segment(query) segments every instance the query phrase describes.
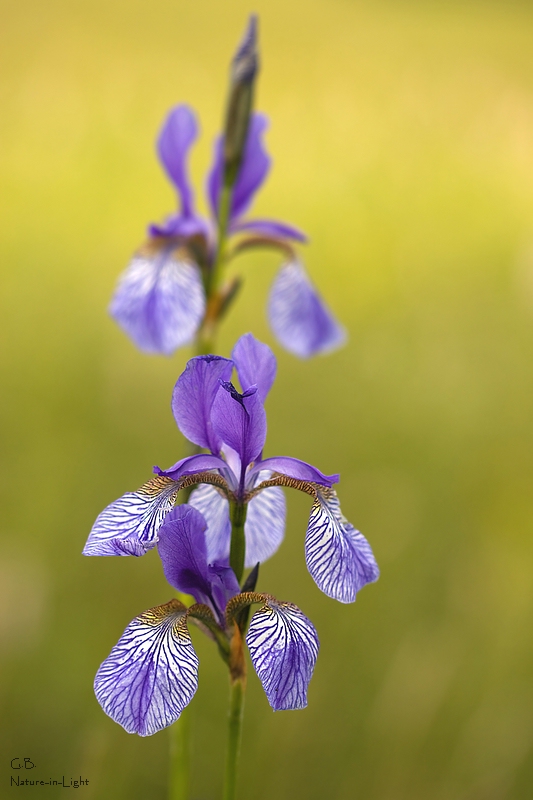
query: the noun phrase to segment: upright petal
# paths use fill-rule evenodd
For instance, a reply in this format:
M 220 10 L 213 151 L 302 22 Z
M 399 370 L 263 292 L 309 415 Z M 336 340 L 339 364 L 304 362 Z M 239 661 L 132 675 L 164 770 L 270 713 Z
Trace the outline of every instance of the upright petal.
M 138 491 L 128 493 L 106 507 L 95 521 L 83 551 L 84 555 L 108 556 L 113 555 L 132 555 L 141 556 L 154 547 L 157 541 L 158 532 L 165 517 L 173 507 L 180 485 L 167 477 L 156 477 L 144 484 Z
M 263 448 L 266 437 L 266 416 L 264 408 L 256 389 L 252 387 L 241 394 L 230 383 L 224 382 L 214 401 L 212 413 L 213 428 L 218 437 L 236 451 L 241 460 L 242 470 L 259 456 Z
M 160 246 L 153 246 L 145 253 L 136 255 L 120 278 L 109 308 L 110 314 L 137 346 L 145 352 L 169 355 L 177 348 L 188 343 L 193 339 L 205 312 L 205 294 L 199 270 L 195 264 L 178 255 L 174 243 Z
M 220 380 L 229 380 L 233 369 L 233 362 L 228 359 L 212 355 L 197 357 L 189 360 L 184 371 L 178 379 L 172 395 L 172 409 L 177 425 L 184 436 L 197 445 L 210 449 L 212 453 L 220 453 L 221 438 L 214 431 L 211 418 L 213 404 L 216 396 L 221 389 Z
M 198 658 L 193 647 L 187 627 L 182 605 L 175 599 L 166 604 L 149 610 L 132 621 L 97 672 L 94 685 L 96 696 L 104 711 L 128 732 L 146 736 L 153 734 L 174 722 L 195 694 L 198 683 Z
M 246 143 L 240 168 L 233 190 L 230 219 L 234 220 L 243 215 L 250 205 L 256 192 L 264 181 L 269 171 L 271 160 L 263 147 L 262 136 L 268 125 L 268 120 L 266 116 L 255 112 L 250 119 Z M 223 143 L 221 137 L 215 142 L 214 162 L 207 183 L 208 196 L 213 214 L 217 218 L 219 198 L 222 185 L 223 171 Z
M 315 665 L 319 648 L 319 642 L 316 630 L 308 618 L 295 605 L 269 600 L 252 618 L 246 639 L 253 665 L 266 693 L 269 702 L 273 710 L 295 709 L 307 707 L 307 690 Z
M 287 239 L 304 243 L 308 241 L 308 237 L 299 229 L 289 224 L 273 220 L 265 219 L 254 219 L 245 221 L 237 220 L 230 225 L 230 233 L 248 233 L 271 239 L 282 240 Z
M 242 389 L 245 390 L 256 384 L 260 399 L 263 403 L 275 379 L 277 367 L 276 359 L 270 347 L 256 339 L 250 332 L 240 337 L 232 351 L 232 359 L 235 364 Z
M 170 179 L 174 184 L 181 198 L 181 210 L 183 215 L 187 217 L 193 214 L 193 191 L 188 178 L 186 161 L 189 149 L 198 136 L 198 126 L 192 110 L 187 105 L 179 105 L 172 109 L 169 113 L 160 132 L 157 144 L 158 153 L 162 163 Z
M 272 329 L 281 344 L 290 352 L 302 358 L 306 358 L 321 353 L 326 353 L 342 345 L 346 337 L 345 331 L 335 319 L 314 287 L 300 262 L 291 262 L 280 269 L 271 288 L 268 306 L 268 315 Z
M 317 585 L 326 595 L 344 603 L 355 602 L 357 592 L 367 583 L 376 581 L 379 576 L 379 570 L 370 546 L 365 537 L 350 524 L 342 514 L 337 495 L 333 489 L 317 489 L 317 498 L 312 508 L 307 531 L 305 545 L 306 562 L 310 573 Z

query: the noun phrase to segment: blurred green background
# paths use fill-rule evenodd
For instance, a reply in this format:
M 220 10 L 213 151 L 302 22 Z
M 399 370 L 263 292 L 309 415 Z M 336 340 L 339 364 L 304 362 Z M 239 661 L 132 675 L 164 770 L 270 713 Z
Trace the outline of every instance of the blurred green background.
M 219 351 L 227 356 L 237 336 L 248 329 L 273 346 L 279 360 L 279 376 L 269 400 L 267 454 L 285 453 L 308 460 L 326 472 L 341 471 L 342 510 L 373 544 L 383 575 L 348 607 L 322 596 L 306 571 L 302 547 L 310 500 L 290 492 L 288 534 L 279 554 L 262 568 L 260 588 L 298 604 L 318 627 L 322 645 L 306 711 L 272 713 L 254 673 L 249 678 L 240 796 L 252 800 L 495 800 L 533 796 L 532 356 L 533 352 L 533 7 L 512 2 L 439 2 L 348 0 L 234 0 L 128 0 L 2 0 L 0 95 L 2 415 L 0 602 L 2 712 L 0 796 L 11 797 L 9 760 L 31 756 L 40 777 L 87 776 L 84 798 L 141 800 L 165 798 L 168 732 L 146 739 L 128 735 L 102 713 L 92 693 L 93 674 L 132 616 L 171 597 L 155 552 L 143 558 L 89 559 L 79 555 L 94 518 L 108 502 L 146 481 L 155 462 L 166 467 L 182 456 L 184 444 L 168 408 L 172 387 L 191 352 L 164 359 L 139 354 L 105 312 L 116 278 L 143 237 L 146 225 L 174 209 L 174 197 L 155 156 L 153 142 L 168 107 L 186 100 L 200 113 L 203 135 L 191 158 L 194 181 L 201 190 L 225 98 L 227 66 L 251 9 L 260 12 L 262 64 L 257 106 L 271 117 L 268 145 L 275 168 L 252 210 L 297 224 L 312 237 L 303 254 L 307 267 L 351 335 L 347 347 L 332 356 L 302 363 L 279 349 L 266 324 L 264 306 L 278 262 L 272 253 L 240 260 L 245 287 L 221 334 Z M 194 636 L 201 660 L 200 687 L 193 704 L 193 800 L 219 798 L 224 751 L 227 677 L 211 643 Z M 40 788 L 43 796 L 63 796 L 63 789 Z

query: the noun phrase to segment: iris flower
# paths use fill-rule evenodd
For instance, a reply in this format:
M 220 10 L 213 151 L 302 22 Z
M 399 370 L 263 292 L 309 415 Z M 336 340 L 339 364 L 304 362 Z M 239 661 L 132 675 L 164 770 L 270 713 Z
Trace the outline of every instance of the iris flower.
M 151 735 L 174 722 L 195 694 L 198 683 L 198 660 L 188 629 L 188 622 L 195 621 L 216 641 L 225 660 L 235 669 L 230 652 L 232 640 L 240 641 L 239 614 L 253 603 L 261 603 L 261 608 L 253 615 L 246 638 L 251 660 L 273 710 L 304 708 L 307 704 L 307 689 L 318 654 L 319 643 L 315 627 L 296 606 L 256 592 L 241 592 L 235 575 L 226 562 L 209 563 L 206 539 L 206 523 L 199 511 L 183 504 L 170 512 L 159 532 L 158 549 L 167 581 L 178 591 L 192 594 L 197 603 L 189 608 L 176 599 L 146 611 L 131 622 L 98 671 L 95 680 L 95 693 L 104 711 L 129 732 L 144 736 Z
M 262 457 L 267 429 L 264 401 L 275 379 L 276 361 L 271 349 L 248 333 L 239 339 L 230 359 L 212 355 L 200 356 L 189 360 L 173 391 L 172 408 L 178 428 L 190 442 L 209 451 L 184 458 L 166 470 L 155 467 L 156 476 L 137 491 L 128 493 L 109 505 L 97 518 L 84 549 L 85 555 L 141 555 L 156 546 L 163 521 L 173 507 L 180 489 L 202 484 L 191 496 L 189 503 L 203 513 L 208 525 L 206 543 L 209 562 L 227 561 L 230 552 L 231 520 L 244 513 L 245 566 L 250 567 L 269 558 L 278 548 L 283 538 L 285 523 L 285 504 L 281 487 L 295 488 L 309 494 L 313 500 L 305 541 L 305 556 L 309 572 L 320 589 L 327 595 L 344 603 L 353 602 L 362 586 L 377 579 L 379 572 L 368 541 L 343 517 L 333 485 L 338 482 L 339 475 L 326 475 L 309 463 L 287 456 Z M 237 372 L 242 392 L 230 382 L 234 368 Z
M 179 105 L 170 111 L 163 125 L 157 144 L 159 158 L 177 193 L 179 209 L 161 225 L 153 224 L 149 227 L 149 240 L 135 255 L 120 279 L 110 306 L 111 315 L 142 351 L 169 355 L 177 348 L 192 342 L 206 315 L 206 290 L 220 244 L 217 240 L 217 217 L 223 177 L 223 140 L 220 136 L 215 144 L 214 159 L 207 181 L 207 198 L 211 218 L 205 219 L 196 212 L 193 189 L 189 179 L 187 165 L 189 150 L 199 134 L 194 112 L 186 105 Z M 232 192 L 228 231 L 229 237 L 240 234 L 239 248 L 267 246 L 280 248 L 286 259 L 273 283 L 268 304 L 268 314 L 274 334 L 286 349 L 303 358 L 332 350 L 343 343 L 345 334 L 319 295 L 290 243 L 306 241 L 306 236 L 293 226 L 270 219 L 248 219 L 246 215 L 270 168 L 271 160 L 264 147 L 263 136 L 269 124 L 265 115 L 255 112 L 251 116 L 241 164 Z

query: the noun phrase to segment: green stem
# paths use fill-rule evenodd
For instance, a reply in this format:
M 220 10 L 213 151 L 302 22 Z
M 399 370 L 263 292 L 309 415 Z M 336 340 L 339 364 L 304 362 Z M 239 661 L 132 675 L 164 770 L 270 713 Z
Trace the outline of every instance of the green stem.
M 229 723 L 227 756 L 223 800 L 235 800 L 237 779 L 237 769 L 241 738 L 244 707 L 245 685 L 245 677 L 232 681 L 230 692 Z
M 189 709 L 185 708 L 180 717 L 170 728 L 170 759 L 169 782 L 169 800 L 188 800 L 189 794 L 190 752 L 190 724 Z
M 245 555 L 245 533 L 244 529 L 246 517 L 247 507 L 245 503 L 230 502 L 230 517 L 232 525 L 230 552 L 230 565 L 234 572 L 239 583 L 240 583 L 244 569 Z

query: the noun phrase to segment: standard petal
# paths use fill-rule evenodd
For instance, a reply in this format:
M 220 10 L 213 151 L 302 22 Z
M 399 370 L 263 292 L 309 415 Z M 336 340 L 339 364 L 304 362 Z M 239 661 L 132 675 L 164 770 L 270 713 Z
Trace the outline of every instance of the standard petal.
M 269 600 L 252 618 L 246 639 L 253 665 L 264 689 L 271 707 L 275 710 L 303 708 L 307 706 L 307 688 L 313 673 L 319 649 L 319 642 L 316 630 L 308 618 L 295 605 Z
M 276 552 L 284 538 L 286 514 L 286 504 L 283 490 L 278 487 L 270 487 L 262 490 L 259 494 L 252 498 L 248 504 L 245 525 L 245 539 L 246 543 L 245 560 L 245 567 L 249 569 L 259 562 L 263 563 Z
M 162 163 L 170 179 L 174 184 L 180 195 L 182 214 L 186 217 L 193 214 L 193 190 L 188 178 L 186 161 L 189 149 L 197 137 L 198 133 L 198 126 L 192 110 L 187 105 L 179 105 L 170 111 L 162 127 L 157 143 L 157 150 Z
M 302 358 L 306 358 L 321 353 L 326 353 L 342 345 L 346 337 L 345 329 L 339 325 L 311 282 L 302 265 L 298 262 L 291 262 L 280 269 L 271 288 L 268 306 L 268 315 L 272 329 L 281 344 L 290 352 Z
M 174 388 L 172 398 L 172 409 L 177 425 L 184 436 L 197 445 L 208 448 L 214 453 L 219 453 L 221 441 L 214 431 L 211 418 L 213 405 L 215 398 L 221 389 L 220 380 L 226 381 L 230 379 L 233 368 L 233 361 L 214 355 L 198 356 L 188 361 L 185 371 L 179 377 Z
M 230 233 L 250 233 L 259 236 L 280 240 L 288 239 L 304 243 L 308 241 L 308 237 L 299 229 L 291 225 L 274 220 L 264 219 L 254 219 L 243 221 L 237 220 L 230 225 Z
M 268 470 L 279 473 L 290 478 L 298 480 L 316 483 L 329 487 L 339 481 L 339 474 L 326 475 L 316 468 L 306 462 L 295 458 L 279 456 L 268 458 L 259 462 L 251 469 L 249 474 L 253 475 L 259 471 Z
M 133 620 L 127 627 L 116 645 L 98 670 L 94 684 L 96 696 L 104 711 L 128 732 L 146 736 L 153 734 L 174 722 L 195 694 L 198 683 L 198 660 L 186 624 L 182 606 L 178 601 L 173 600 L 165 605 L 151 609 Z
M 205 313 L 205 294 L 199 270 L 195 264 L 178 256 L 174 245 L 164 245 L 135 256 L 120 278 L 109 308 L 109 313 L 140 349 L 146 352 L 170 355 L 175 349 L 189 343 L 193 338 Z
M 250 332 L 240 337 L 233 349 L 232 358 L 235 364 L 242 389 L 246 390 L 255 384 L 260 398 L 263 403 L 275 379 L 277 367 L 276 359 L 270 347 L 256 339 Z
M 271 160 L 263 147 L 262 136 L 269 124 L 266 115 L 255 113 L 251 116 L 242 161 L 236 181 L 233 188 L 230 219 L 234 220 L 243 215 L 252 202 L 255 193 L 264 181 L 269 171 Z M 215 142 L 214 163 L 208 178 L 207 192 L 213 214 L 216 218 L 218 214 L 218 204 L 222 184 L 223 170 L 223 143 L 221 137 Z
M 144 484 L 138 491 L 128 493 L 106 507 L 95 521 L 83 551 L 84 555 L 108 556 L 113 555 L 132 555 L 141 556 L 154 547 L 157 541 L 157 535 L 165 517 L 173 507 L 179 488 L 178 484 L 167 477 L 156 477 Z
M 332 489 L 317 489 L 317 497 L 311 511 L 305 542 L 305 554 L 307 566 L 311 575 L 319 588 L 327 595 L 343 603 L 350 603 L 356 600 L 356 594 L 365 584 L 376 581 L 379 576 L 379 570 L 370 546 L 365 537 L 350 524 L 342 514 L 336 492 Z
M 256 389 L 252 387 L 242 394 L 236 391 L 232 384 L 224 382 L 213 403 L 212 415 L 213 429 L 219 438 L 237 452 L 241 460 L 241 471 L 259 456 L 262 451 L 266 437 L 267 426 L 265 410 Z
M 200 512 L 207 523 L 206 540 L 208 562 L 220 561 L 229 558 L 231 534 L 231 524 L 229 514 L 229 504 L 227 499 L 213 486 L 205 484 L 200 486 L 191 493 L 188 503 Z

